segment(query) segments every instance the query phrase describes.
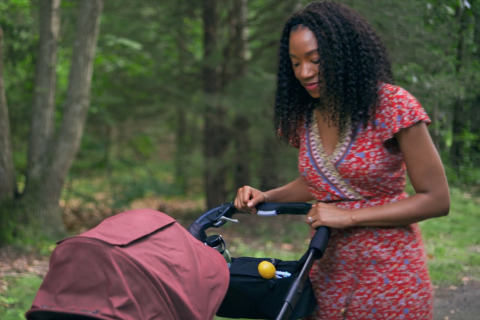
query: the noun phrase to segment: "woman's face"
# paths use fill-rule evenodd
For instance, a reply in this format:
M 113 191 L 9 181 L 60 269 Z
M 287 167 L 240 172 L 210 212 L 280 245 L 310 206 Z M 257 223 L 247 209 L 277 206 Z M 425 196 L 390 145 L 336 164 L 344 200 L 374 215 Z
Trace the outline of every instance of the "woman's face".
M 300 26 L 300 28 L 295 30 L 290 33 L 289 44 L 289 52 L 295 77 L 299 80 L 301 84 L 313 98 L 320 98 L 321 79 L 319 72 L 320 57 L 318 53 L 318 44 L 314 33 L 306 27 Z

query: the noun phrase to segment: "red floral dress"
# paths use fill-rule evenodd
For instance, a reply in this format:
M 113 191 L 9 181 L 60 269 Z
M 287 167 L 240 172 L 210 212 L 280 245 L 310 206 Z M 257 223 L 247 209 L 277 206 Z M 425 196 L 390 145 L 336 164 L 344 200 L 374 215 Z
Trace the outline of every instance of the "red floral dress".
M 426 257 L 418 224 L 414 224 L 404 227 L 355 227 L 341 230 L 332 228 L 332 236 L 324 257 L 315 264 L 309 275 L 318 301 L 318 309 L 308 319 L 356 319 L 413 319 L 418 320 L 433 319 L 433 301 L 432 288 L 426 264 Z M 374 122 L 365 127 L 360 125 L 338 144 L 332 155 L 327 156 L 322 146 L 316 121 L 302 127 L 299 133 L 299 171 L 307 183 L 310 191 L 318 201 L 331 202 L 344 209 L 352 209 L 382 205 L 404 199 L 408 195 L 404 192 L 406 167 L 400 150 L 388 146 L 395 133 L 420 121 L 430 124 L 430 120 L 424 110 L 415 98 L 402 88 L 383 83 L 379 89 L 380 104 L 376 112 Z

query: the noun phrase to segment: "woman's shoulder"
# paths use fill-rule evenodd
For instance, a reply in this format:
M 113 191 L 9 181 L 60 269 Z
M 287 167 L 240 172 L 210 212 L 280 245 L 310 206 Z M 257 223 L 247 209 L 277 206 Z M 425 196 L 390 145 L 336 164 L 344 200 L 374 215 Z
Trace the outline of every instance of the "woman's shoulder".
M 417 101 L 415 97 L 409 92 L 405 89 L 399 86 L 387 83 L 381 83 L 379 86 L 378 94 L 380 101 L 380 102 L 393 101 L 400 102 L 403 100 L 413 100 Z
M 417 99 L 409 92 L 403 88 L 389 83 L 381 83 L 378 89 L 378 98 L 379 104 L 378 108 L 383 109 L 393 107 L 397 108 L 401 106 L 409 108 L 421 108 L 421 106 Z
M 426 122 L 427 126 L 431 122 L 426 112 L 416 98 L 406 90 L 404 88 L 390 84 L 385 83 L 380 85 L 378 99 L 379 102 L 375 111 L 374 123 L 379 126 L 377 129 L 385 131 L 384 134 L 385 135 L 384 140 L 392 138 L 395 133 L 402 129 L 410 126 L 420 121 Z
M 386 83 L 382 83 L 379 87 L 378 94 L 378 104 L 375 112 L 380 111 L 380 113 L 387 112 L 406 112 L 412 110 L 419 110 L 424 113 L 424 111 L 421 105 L 417 99 L 409 92 L 402 87 L 391 84 Z

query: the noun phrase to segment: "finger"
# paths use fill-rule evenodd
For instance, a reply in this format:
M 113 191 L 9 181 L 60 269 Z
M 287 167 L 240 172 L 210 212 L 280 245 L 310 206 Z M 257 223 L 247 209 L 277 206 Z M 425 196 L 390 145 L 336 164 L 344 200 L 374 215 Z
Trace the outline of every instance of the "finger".
M 314 222 L 314 220 L 312 216 L 308 215 L 306 219 L 307 224 L 310 225 Z
M 254 210 L 253 212 L 256 213 L 257 211 L 258 210 L 254 207 L 260 203 L 265 202 L 265 197 L 263 193 L 261 192 L 257 192 L 256 194 L 251 200 L 248 204 L 248 206 Z
M 250 207 L 249 209 L 248 204 L 250 196 L 251 198 L 252 188 L 248 186 L 244 186 L 244 187 L 238 189 L 237 194 L 235 201 L 235 205 L 239 211 L 244 212 L 251 212 Z
M 242 188 L 239 188 L 237 192 L 237 194 L 234 201 L 234 205 L 238 210 L 242 210 L 242 201 L 241 203 L 242 193 L 243 192 Z
M 312 206 L 307 215 L 307 216 L 311 216 L 313 218 L 314 215 L 316 214 L 317 210 L 316 206 Z
M 318 229 L 321 225 L 322 227 L 322 223 L 318 220 L 316 221 L 315 221 L 311 224 L 310 225 L 311 228 L 314 229 Z
M 252 196 L 252 188 L 250 187 L 245 186 L 242 194 L 242 203 L 246 206 L 248 206 L 248 204 Z
M 262 201 L 264 198 L 261 193 L 259 194 L 258 194 L 248 201 L 248 207 L 253 207 Z
M 235 205 L 237 208 L 237 209 L 241 211 L 244 210 L 245 205 L 243 201 L 244 194 L 245 190 L 244 191 L 245 187 L 243 187 L 238 189 L 237 194 L 235 200 Z

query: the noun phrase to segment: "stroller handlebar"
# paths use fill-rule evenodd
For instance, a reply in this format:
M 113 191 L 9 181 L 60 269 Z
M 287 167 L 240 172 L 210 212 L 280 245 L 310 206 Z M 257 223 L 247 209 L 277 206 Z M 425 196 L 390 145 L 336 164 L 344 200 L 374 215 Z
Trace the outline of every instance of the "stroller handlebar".
M 213 208 L 201 216 L 189 226 L 188 230 L 194 237 L 201 241 L 204 240 L 205 229 L 206 230 L 212 227 L 219 228 L 228 221 L 222 220 L 221 217 L 231 218 L 233 214 L 242 213 L 248 213 L 237 210 L 232 201 Z M 303 215 L 307 214 L 311 207 L 311 204 L 307 203 L 259 203 L 256 207 L 259 216 L 271 216 L 281 214 L 288 214 Z
M 241 212 L 236 209 L 232 201 L 216 207 L 205 213 L 189 226 L 188 230 L 195 238 L 205 243 L 206 235 L 205 230 L 212 227 L 216 228 L 220 227 L 228 221 L 221 217 L 231 218 L 233 214 L 242 213 L 247 213 L 245 212 Z M 256 207 L 258 216 L 272 216 L 282 214 L 307 215 L 312 205 L 308 203 L 302 203 L 295 202 L 291 203 L 259 203 Z M 330 230 L 326 227 L 319 227 L 308 248 L 316 252 L 315 257 L 317 259 L 321 257 L 324 253 L 330 237 Z
M 257 215 L 262 216 L 272 216 L 280 214 L 306 215 L 310 210 L 312 205 L 308 203 L 298 203 L 294 202 L 292 203 L 261 203 L 256 206 L 257 211 Z

